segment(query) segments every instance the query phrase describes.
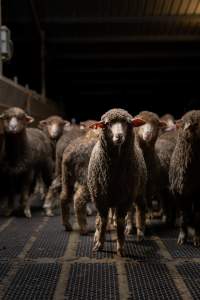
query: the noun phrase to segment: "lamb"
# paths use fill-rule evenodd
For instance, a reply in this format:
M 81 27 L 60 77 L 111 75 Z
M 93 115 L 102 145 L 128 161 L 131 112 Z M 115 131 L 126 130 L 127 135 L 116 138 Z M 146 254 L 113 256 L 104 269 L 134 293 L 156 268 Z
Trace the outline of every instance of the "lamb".
M 50 176 L 52 169 L 51 161 L 49 158 L 51 149 L 47 147 L 49 145 L 47 140 L 45 141 L 45 135 L 38 129 L 30 128 L 26 128 L 28 124 L 33 123 L 33 118 L 25 113 L 21 108 L 13 107 L 4 111 L 0 116 L 3 123 L 4 135 L 4 150 L 0 164 L 1 194 L 8 196 L 8 203 L 10 212 L 15 195 L 20 194 L 21 198 L 20 203 L 26 217 L 30 218 L 31 214 L 29 201 L 29 197 L 33 190 L 33 189 L 37 174 L 42 171 L 43 178 L 46 184 L 50 184 L 51 180 Z
M 72 141 L 65 149 L 63 154 L 62 165 L 62 189 L 60 198 L 61 202 L 63 224 L 66 230 L 72 230 L 71 224 L 69 222 L 69 205 L 73 198 L 74 200 L 74 206 L 81 234 L 87 234 L 86 224 L 87 226 L 86 217 L 86 205 L 89 201 L 90 197 L 87 185 L 87 173 L 90 156 L 93 148 L 97 140 L 98 132 L 90 129 L 85 135 L 78 138 Z
M 93 148 L 89 163 L 88 172 L 88 184 L 91 200 L 95 203 L 98 213 L 96 220 L 96 229 L 94 239 L 94 246 L 93 250 L 97 251 L 103 248 L 109 208 L 115 209 L 117 226 L 117 254 L 123 256 L 123 250 L 125 238 L 124 234 L 125 224 L 125 217 L 133 202 L 135 202 L 137 216 L 136 224 L 138 237 L 143 236 L 145 215 L 144 194 L 147 176 L 145 162 L 141 150 L 135 142 L 134 137 L 133 126 L 141 126 L 146 122 L 139 118 L 134 118 L 126 111 L 122 109 L 111 109 L 102 116 L 100 121 L 90 126 L 93 128 L 102 128 L 97 142 Z
M 177 141 L 170 163 L 169 178 L 171 191 L 176 198 L 178 210 L 181 217 L 180 230 L 177 243 L 181 245 L 187 241 L 187 230 L 188 226 L 192 226 L 195 231 L 193 242 L 195 246 L 200 246 L 200 203 L 199 199 L 200 193 L 199 177 L 200 159 L 200 110 L 193 110 L 188 112 L 176 123 L 178 128 L 178 136 Z

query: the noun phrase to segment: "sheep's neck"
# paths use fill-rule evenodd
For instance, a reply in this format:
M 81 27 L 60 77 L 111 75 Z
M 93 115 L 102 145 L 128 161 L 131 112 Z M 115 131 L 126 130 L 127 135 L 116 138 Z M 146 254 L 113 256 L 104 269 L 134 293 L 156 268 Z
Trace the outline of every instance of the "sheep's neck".
M 12 159 L 14 159 L 18 157 L 23 155 L 26 151 L 27 147 L 27 139 L 26 132 L 25 130 L 17 134 L 6 134 L 5 137 L 5 152 L 8 157 Z
M 146 163 L 150 161 L 153 161 L 155 157 L 155 143 L 151 143 L 149 144 L 143 141 L 141 141 L 143 142 L 139 141 L 140 148 L 142 149 L 143 155 Z
M 102 136 L 101 142 L 104 152 L 110 161 L 115 162 L 118 164 L 122 161 L 124 162 L 125 160 L 129 159 L 130 154 L 131 156 L 131 158 L 134 148 L 133 144 L 133 139 L 132 137 L 126 140 L 121 146 L 117 146 L 112 144 L 104 138 Z

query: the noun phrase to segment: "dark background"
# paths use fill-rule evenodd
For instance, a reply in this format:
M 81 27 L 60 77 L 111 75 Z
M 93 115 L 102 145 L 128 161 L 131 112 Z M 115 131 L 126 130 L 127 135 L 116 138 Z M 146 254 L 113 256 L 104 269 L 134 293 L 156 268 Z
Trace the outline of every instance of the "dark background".
M 7 25 L 11 31 L 11 36 L 14 43 L 14 54 L 12 60 L 4 64 L 4 74 L 10 78 L 17 76 L 20 84 L 29 84 L 30 88 L 40 92 L 41 88 L 41 29 L 45 34 L 46 95 L 58 103 L 68 118 L 76 117 L 78 121 L 85 119 L 99 119 L 102 113 L 113 107 L 123 107 L 133 114 L 137 113 L 142 110 L 151 110 L 161 115 L 165 113 L 173 113 L 177 119 L 186 111 L 195 108 L 200 108 L 200 0 L 194 0 L 70 0 L 2 0 L 2 11 L 3 25 Z

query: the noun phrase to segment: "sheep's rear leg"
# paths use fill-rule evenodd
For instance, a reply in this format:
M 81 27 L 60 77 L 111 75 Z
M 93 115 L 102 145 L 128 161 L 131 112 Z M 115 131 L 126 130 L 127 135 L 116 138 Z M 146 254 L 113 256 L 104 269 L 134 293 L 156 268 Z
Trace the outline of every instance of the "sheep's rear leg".
M 52 210 L 55 199 L 61 188 L 61 183 L 57 177 L 56 179 L 54 179 L 49 189 L 45 198 L 44 204 L 43 207 L 47 216 L 53 216 L 54 214 Z
M 24 214 L 27 218 L 31 218 L 32 217 L 30 207 L 29 198 L 29 194 L 28 190 L 26 190 L 22 192 L 21 197 L 21 206 L 23 210 Z
M 187 230 L 188 216 L 185 210 L 180 212 L 180 228 L 178 237 L 177 242 L 178 245 L 183 245 L 187 240 Z
M 62 220 L 64 226 L 66 231 L 72 231 L 72 227 L 69 221 L 70 215 L 70 206 L 69 206 L 71 201 L 71 197 L 67 187 L 64 187 L 62 190 L 60 197 L 61 202 Z M 68 189 L 72 189 L 71 187 Z M 73 192 L 72 193 L 73 195 Z
M 93 251 L 98 251 L 103 249 L 105 238 L 106 229 L 107 225 L 108 214 L 108 210 L 105 212 L 101 213 L 101 212 L 97 215 L 96 220 L 96 229 L 94 237 L 94 244 Z
M 87 222 L 86 218 L 87 214 L 86 205 L 88 201 L 89 197 L 87 187 L 80 185 L 79 186 L 76 191 L 74 197 L 74 207 L 77 219 L 80 229 L 80 234 L 84 235 L 88 233 L 87 230 Z
M 136 203 L 136 222 L 137 236 L 137 240 L 140 241 L 144 239 L 145 223 L 145 207 L 144 203 L 140 202 L 141 203 Z

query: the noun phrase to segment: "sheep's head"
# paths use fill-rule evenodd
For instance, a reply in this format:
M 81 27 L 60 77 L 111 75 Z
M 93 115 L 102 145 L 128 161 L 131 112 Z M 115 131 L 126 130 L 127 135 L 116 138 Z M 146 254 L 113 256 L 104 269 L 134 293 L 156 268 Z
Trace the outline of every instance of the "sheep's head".
M 13 107 L 6 110 L 0 115 L 0 119 L 2 120 L 3 126 L 5 133 L 13 134 L 17 134 L 21 132 L 26 128 L 28 124 L 32 123 L 34 120 L 32 117 L 25 113 L 26 112 L 22 109 L 17 107 Z
M 180 134 L 184 135 L 185 137 L 195 139 L 193 138 L 200 139 L 200 110 L 193 110 L 188 112 L 181 118 L 182 119 L 176 121 L 176 128 L 179 129 Z
M 133 126 L 136 127 L 145 124 L 145 121 L 140 118 L 134 118 L 126 111 L 122 109 L 112 109 L 107 112 L 101 117 L 101 121 L 93 123 L 89 127 L 94 129 L 101 128 L 104 132 L 106 136 L 114 145 L 119 146 L 123 144 L 126 139 L 127 134 L 130 129 L 131 131 Z
M 70 122 L 67 121 L 62 118 L 63 117 L 57 116 L 52 116 L 48 118 L 39 122 L 39 128 L 45 131 L 47 131 L 48 134 L 51 139 L 55 140 L 59 139 L 59 138 L 62 134 L 65 127 L 70 126 Z
M 158 116 L 154 113 L 146 111 L 142 111 L 144 112 L 138 113 L 140 114 L 136 117 L 140 118 L 145 121 L 145 124 L 141 126 L 137 129 L 137 133 L 140 140 L 145 142 L 146 143 L 150 143 L 154 144 L 158 136 L 160 128 L 166 128 L 167 126 L 166 122 L 165 121 L 161 121 Z

